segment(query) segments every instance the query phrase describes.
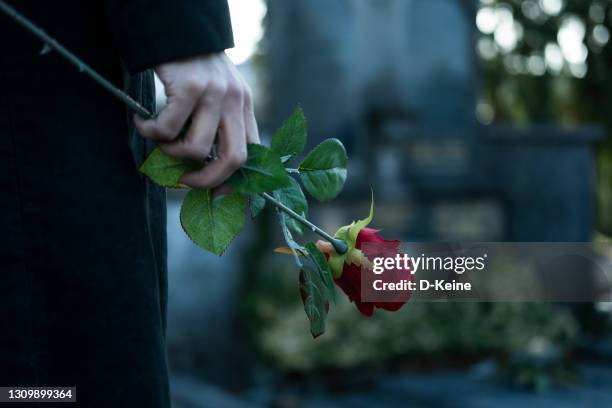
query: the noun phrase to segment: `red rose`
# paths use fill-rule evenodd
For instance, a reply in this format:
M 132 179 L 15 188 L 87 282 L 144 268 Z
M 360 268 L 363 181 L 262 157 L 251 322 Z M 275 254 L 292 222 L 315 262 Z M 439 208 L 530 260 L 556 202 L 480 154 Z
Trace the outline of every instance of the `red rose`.
M 346 259 L 342 266 L 342 272 L 340 276 L 334 280 L 337 286 L 341 288 L 348 297 L 356 306 L 361 314 L 368 316 L 372 316 L 375 308 L 380 308 L 389 311 L 397 311 L 410 299 L 410 292 L 398 292 L 398 296 L 393 301 L 365 302 L 361 301 L 361 264 L 353 259 Z M 384 243 L 389 245 L 385 247 L 385 256 L 394 257 L 399 251 L 400 241 L 396 240 L 387 240 L 376 234 L 379 230 L 366 227 L 360 230 L 355 241 L 355 249 L 361 251 L 363 243 Z M 409 270 L 399 269 L 385 272 L 387 278 L 392 277 L 389 281 L 398 281 L 402 279 L 413 280 L 413 276 Z M 333 252 L 332 245 L 319 240 L 317 246 L 327 255 Z M 368 256 L 360 252 L 360 256 Z

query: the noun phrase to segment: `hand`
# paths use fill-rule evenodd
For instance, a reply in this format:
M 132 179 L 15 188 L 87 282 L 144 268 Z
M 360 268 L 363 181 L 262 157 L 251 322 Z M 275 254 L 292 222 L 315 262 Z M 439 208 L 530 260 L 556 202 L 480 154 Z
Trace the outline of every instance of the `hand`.
M 164 85 L 168 103 L 157 118 L 148 120 L 135 116 L 134 121 L 141 135 L 159 142 L 160 149 L 165 153 L 175 157 L 203 161 L 209 156 L 215 142 L 217 159 L 208 163 L 202 170 L 184 175 L 179 182 L 193 188 L 213 189 L 223 184 L 247 160 L 247 143 L 259 143 L 259 135 L 253 108 L 251 91 L 234 65 L 224 53 L 219 53 L 161 65 L 154 69 Z M 185 125 L 189 118 L 191 122 L 185 137 L 178 137 L 181 130 Z

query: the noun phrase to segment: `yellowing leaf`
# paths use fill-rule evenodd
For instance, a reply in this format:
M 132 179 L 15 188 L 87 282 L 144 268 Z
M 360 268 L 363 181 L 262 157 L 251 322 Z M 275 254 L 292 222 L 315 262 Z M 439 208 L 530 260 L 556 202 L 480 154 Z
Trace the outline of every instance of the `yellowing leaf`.
M 274 249 L 274 252 L 277 253 L 287 255 L 293 255 L 293 251 L 288 247 L 281 247 Z M 302 256 L 302 254 L 301 253 L 296 251 L 296 252 L 298 256 Z

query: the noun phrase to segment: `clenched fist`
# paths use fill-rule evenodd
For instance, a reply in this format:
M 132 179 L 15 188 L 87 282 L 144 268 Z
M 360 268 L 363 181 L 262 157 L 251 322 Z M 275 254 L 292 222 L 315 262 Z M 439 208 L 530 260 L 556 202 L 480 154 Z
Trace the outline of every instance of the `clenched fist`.
M 216 159 L 208 163 L 202 170 L 184 175 L 180 181 L 189 187 L 211 189 L 220 186 L 247 160 L 247 143 L 259 143 L 258 129 L 254 114 L 251 90 L 224 52 L 160 65 L 155 70 L 164 85 L 168 103 L 157 118 L 148 120 L 135 116 L 134 120 L 139 131 L 143 136 L 157 141 L 162 151 L 174 157 L 204 161 L 211 154 L 212 146 L 216 144 Z M 183 137 L 178 135 L 190 119 L 188 131 Z

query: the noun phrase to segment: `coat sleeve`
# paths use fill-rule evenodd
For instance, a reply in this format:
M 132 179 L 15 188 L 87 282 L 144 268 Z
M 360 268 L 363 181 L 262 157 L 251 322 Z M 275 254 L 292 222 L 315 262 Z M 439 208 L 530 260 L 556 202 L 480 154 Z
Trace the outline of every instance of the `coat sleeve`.
M 121 56 L 130 74 L 134 74 L 162 63 L 222 51 L 233 46 L 233 37 L 227 0 L 107 0 L 110 23 Z

